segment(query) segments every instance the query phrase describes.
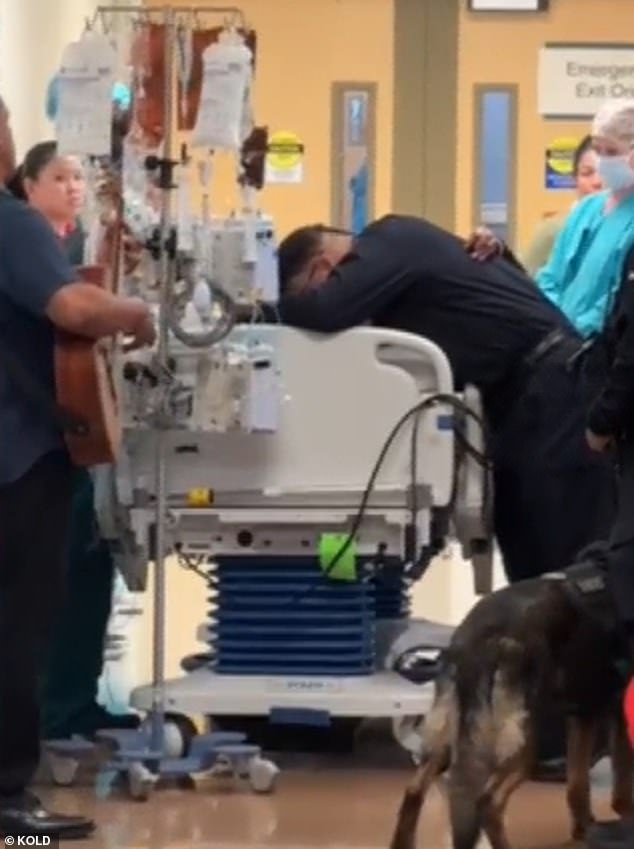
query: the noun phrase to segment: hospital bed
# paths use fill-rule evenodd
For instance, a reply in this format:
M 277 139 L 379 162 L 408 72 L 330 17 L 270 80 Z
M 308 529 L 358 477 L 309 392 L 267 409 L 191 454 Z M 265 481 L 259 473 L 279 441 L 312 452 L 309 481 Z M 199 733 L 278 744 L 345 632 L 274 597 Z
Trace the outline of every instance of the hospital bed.
M 128 354 L 116 344 L 110 377 L 117 390 L 125 437 L 115 465 L 96 471 L 95 502 L 100 527 L 131 590 L 146 589 L 149 564 L 154 560 L 153 682 L 134 691 L 131 704 L 149 716 L 150 731 L 122 738 L 113 770 L 127 771 L 139 799 L 153 776 L 180 775 L 211 768 L 228 739 L 181 741 L 181 758 L 167 757 L 163 733 L 166 708 L 179 730 L 193 717 L 266 716 L 273 722 L 327 725 L 333 717 L 391 718 L 398 741 L 413 750 L 410 731 L 429 703 L 435 660 L 452 635 L 448 624 L 417 620 L 410 615 L 410 590 L 451 539 L 457 539 L 474 568 L 476 592 L 488 592 L 492 582 L 490 492 L 478 393 L 468 386 L 458 394 L 447 358 L 433 343 L 412 335 L 365 326 L 325 338 L 260 320 L 280 302 L 276 222 L 259 206 L 269 140 L 265 130 L 253 126 L 249 50 L 241 50 L 242 70 L 236 74 L 235 45 L 210 45 L 203 85 L 214 95 L 200 97 L 204 143 L 196 131 L 190 141 L 202 159 L 195 163 L 186 147 L 175 160 L 169 122 L 165 121 L 161 158 L 132 144 L 124 148 L 122 193 L 127 228 L 145 251 L 140 266 L 117 281 L 119 292 L 143 298 L 157 312 L 158 346 Z M 183 676 L 164 682 L 164 607 L 180 603 L 165 594 L 165 553 L 201 575 L 209 605 L 207 620 L 197 628 L 202 651 L 183 660 Z M 78 86 L 68 69 L 62 69 L 62 86 L 69 82 L 56 124 L 64 150 L 94 159 L 111 146 L 81 135 L 68 103 Z M 218 215 L 209 151 L 231 153 L 236 167 L 237 203 L 228 216 Z M 104 215 L 103 175 L 94 167 L 85 264 L 100 262 Z M 161 191 L 160 214 L 148 193 L 148 172 Z M 259 754 L 251 754 L 253 786 L 269 787 L 257 778 Z M 244 306 L 252 312 L 250 324 L 234 324 Z M 223 54 L 225 66 L 218 91 L 213 80 Z M 413 657 L 418 660 L 417 682 L 410 680 Z M 166 105 L 175 88 L 166 74 Z M 166 43 L 180 28 L 166 25 Z M 235 114 L 235 133 L 223 125 Z M 53 740 L 57 754 L 69 750 Z M 225 85 L 225 71 L 237 84 Z
M 478 593 L 490 590 L 492 570 L 488 472 L 480 460 L 484 450 L 477 392 L 469 388 L 457 394 L 446 355 L 426 338 L 367 326 L 326 337 L 272 324 L 237 325 L 221 344 L 204 355 L 172 339 L 170 348 L 181 399 L 180 420 L 166 435 L 169 540 L 182 565 L 193 567 L 206 578 L 210 615 L 198 628 L 201 654 L 184 660 L 185 674 L 166 683 L 166 702 L 170 713 L 181 717 L 266 716 L 274 722 L 325 725 L 334 717 L 391 718 L 396 738 L 407 748 L 416 749 L 410 733 L 415 718 L 426 712 L 431 687 L 412 682 L 397 669 L 410 650 L 426 650 L 430 665 L 452 635 L 450 626 L 410 617 L 410 589 L 451 538 L 459 539 L 465 559 L 472 560 Z M 104 529 L 109 530 L 129 587 L 145 589 L 155 522 L 154 460 L 156 432 L 142 422 L 143 390 L 134 376 L 145 366 L 138 360 L 124 368 L 125 449 L 114 475 L 101 480 L 98 503 Z M 145 712 L 152 707 L 152 686 L 141 686 L 133 692 L 132 705 Z M 353 551 L 331 566 L 351 530 L 356 539 Z

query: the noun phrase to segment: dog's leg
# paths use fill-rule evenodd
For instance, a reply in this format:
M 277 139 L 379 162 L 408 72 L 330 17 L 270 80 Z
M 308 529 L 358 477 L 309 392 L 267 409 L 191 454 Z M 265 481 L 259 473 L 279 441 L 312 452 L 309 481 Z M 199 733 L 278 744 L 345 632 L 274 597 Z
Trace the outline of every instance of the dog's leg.
M 427 794 L 434 781 L 449 765 L 450 753 L 449 746 L 425 755 L 413 778 L 407 787 L 400 806 L 395 830 L 390 845 L 390 849 L 415 849 L 415 837 L 421 810 Z
M 612 797 L 612 807 L 615 813 L 622 817 L 631 816 L 634 812 L 634 754 L 628 737 L 622 709 L 620 703 L 610 717 L 610 754 L 613 780 Z
M 582 840 L 593 820 L 591 806 L 590 775 L 596 736 L 596 721 L 573 717 L 568 720 L 567 739 L 567 799 L 572 821 L 572 834 L 573 840 Z
M 453 841 L 453 849 L 476 849 L 482 830 L 481 814 L 477 789 L 477 782 L 468 777 L 470 773 L 472 765 L 458 762 L 452 765 L 448 780 L 448 795 L 451 829 Z
M 451 740 L 455 709 L 455 696 L 453 684 L 449 678 L 440 678 L 436 683 L 436 694 L 434 703 L 425 720 L 422 731 L 423 747 L 421 762 L 408 786 L 402 799 L 394 832 L 389 849 L 415 849 L 416 832 L 421 810 L 430 787 L 438 776 L 445 772 L 449 766 L 451 758 Z
M 511 849 L 504 822 L 504 817 L 509 800 L 514 791 L 520 786 L 526 778 L 526 770 L 525 757 L 521 755 L 513 759 L 501 768 L 491 784 L 486 790 L 481 802 L 483 828 L 492 849 Z

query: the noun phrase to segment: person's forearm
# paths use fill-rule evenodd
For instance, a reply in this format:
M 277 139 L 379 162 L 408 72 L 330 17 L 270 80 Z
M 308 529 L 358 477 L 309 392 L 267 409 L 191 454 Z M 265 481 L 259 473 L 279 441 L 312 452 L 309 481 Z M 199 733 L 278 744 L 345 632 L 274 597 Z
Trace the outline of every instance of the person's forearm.
M 133 335 L 141 323 L 146 319 L 147 310 L 143 302 L 133 299 L 110 296 L 109 302 L 105 302 L 91 315 L 87 313 L 80 328 L 76 331 L 81 335 L 96 339 L 121 333 L 128 335 Z
M 132 336 L 143 321 L 147 320 L 147 307 L 142 300 L 117 296 L 97 286 L 87 283 L 75 283 L 61 288 L 50 302 L 47 313 L 53 324 L 61 330 L 74 334 L 96 339 L 121 333 Z
M 386 254 L 372 262 L 358 261 L 342 264 L 323 285 L 297 295 L 286 296 L 279 301 L 278 310 L 283 323 L 311 331 L 326 333 L 336 333 L 365 323 L 373 319 L 376 314 L 399 295 L 409 284 L 411 276 L 408 266 L 401 267 L 395 263 L 390 255 Z

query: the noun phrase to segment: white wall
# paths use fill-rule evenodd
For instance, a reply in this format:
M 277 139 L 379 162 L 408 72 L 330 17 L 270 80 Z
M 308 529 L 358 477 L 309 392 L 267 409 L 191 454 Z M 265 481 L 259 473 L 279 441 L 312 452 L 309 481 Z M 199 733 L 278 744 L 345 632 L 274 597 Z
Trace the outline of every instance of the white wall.
M 51 137 L 51 127 L 45 115 L 45 95 L 49 81 L 59 66 L 64 47 L 81 35 L 86 19 L 92 18 L 98 3 L 94 0 L 0 0 L 0 92 L 9 106 L 18 155 L 21 158 L 31 145 Z M 141 5 L 139 0 L 109 0 L 108 5 Z

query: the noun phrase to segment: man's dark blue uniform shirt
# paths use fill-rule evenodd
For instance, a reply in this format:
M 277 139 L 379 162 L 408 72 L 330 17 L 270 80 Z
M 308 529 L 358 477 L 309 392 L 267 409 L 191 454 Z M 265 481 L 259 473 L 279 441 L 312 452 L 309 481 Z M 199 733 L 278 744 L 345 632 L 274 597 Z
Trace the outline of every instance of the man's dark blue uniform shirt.
M 41 214 L 0 188 L 0 485 L 11 483 L 23 476 L 40 458 L 51 451 L 64 449 L 63 437 L 56 424 L 1 365 L 2 351 L 9 349 L 21 364 L 54 400 L 55 394 L 54 363 L 54 327 L 45 314 L 51 298 L 62 286 L 74 282 L 77 276 L 65 255 L 60 241 L 49 224 Z
M 493 389 L 550 333 L 559 330 L 574 340 L 578 336 L 564 315 L 544 296 L 530 278 L 516 266 L 502 258 L 487 262 L 476 262 L 467 252 L 462 240 L 422 219 L 405 216 L 390 215 L 374 222 L 357 238 L 351 252 L 335 269 L 324 285 L 307 292 L 282 297 L 278 310 L 284 323 L 309 330 L 331 333 L 369 322 L 375 325 L 409 332 L 429 338 L 445 352 L 451 364 L 457 386 L 472 383 L 482 390 Z

